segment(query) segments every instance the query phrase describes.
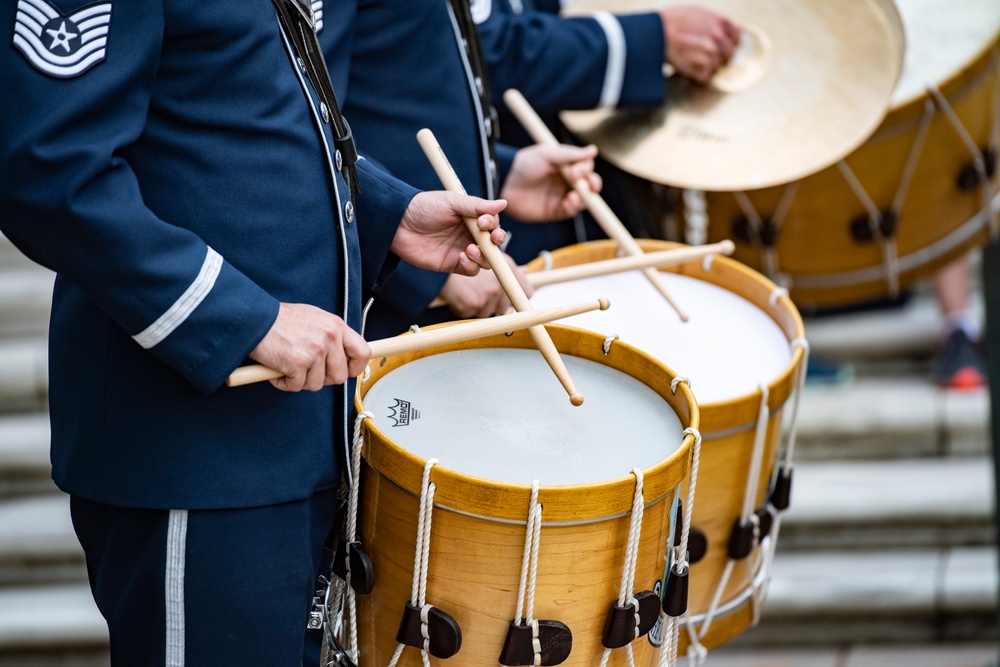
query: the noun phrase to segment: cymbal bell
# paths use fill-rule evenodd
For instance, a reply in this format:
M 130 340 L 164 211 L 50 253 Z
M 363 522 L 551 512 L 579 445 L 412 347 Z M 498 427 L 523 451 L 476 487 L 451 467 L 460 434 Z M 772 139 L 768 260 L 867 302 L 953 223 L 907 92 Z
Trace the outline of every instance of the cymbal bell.
M 679 187 L 715 191 L 750 190 L 791 182 L 830 166 L 862 144 L 883 119 L 902 67 L 905 42 L 901 19 L 891 0 L 703 0 L 700 4 L 725 14 L 743 28 L 743 36 L 729 64 L 718 72 L 707 86 L 673 74 L 667 81 L 667 101 L 662 107 L 564 112 L 560 116 L 567 127 L 585 141 L 597 144 L 603 157 L 624 171 L 651 181 Z M 675 4 L 687 4 L 691 0 L 577 0 L 570 6 L 573 15 L 602 10 L 620 14 L 647 11 Z

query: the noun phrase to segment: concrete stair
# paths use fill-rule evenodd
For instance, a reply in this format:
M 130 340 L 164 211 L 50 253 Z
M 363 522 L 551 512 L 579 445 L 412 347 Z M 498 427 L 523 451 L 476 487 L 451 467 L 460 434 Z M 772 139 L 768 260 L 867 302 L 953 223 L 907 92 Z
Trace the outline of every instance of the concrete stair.
M 54 279 L 54 273 L 32 262 L 25 257 L 4 237 L 0 234 L 0 338 L 15 337 L 36 336 L 45 332 L 50 311 L 50 301 Z
M 872 643 L 877 647 L 913 643 L 941 647 L 943 642 L 971 642 L 980 647 L 996 640 L 997 569 L 992 505 L 994 496 L 988 428 L 989 399 L 986 392 L 940 392 L 932 383 L 929 369 L 937 338 L 937 315 L 932 299 L 919 293 L 905 307 L 888 311 L 807 320 L 807 332 L 814 358 L 849 361 L 854 378 L 840 385 L 808 385 L 802 399 L 792 508 L 785 513 L 768 597 L 760 624 L 712 654 L 708 665 L 725 665 L 731 651 L 797 651 L 816 660 L 794 664 L 845 665 L 849 662 L 826 662 L 827 647 Z M 52 275 L 20 258 L 0 236 L 0 667 L 107 667 L 107 632 L 90 596 L 81 551 L 72 532 L 66 497 L 49 480 L 45 326 Z M 778 658 L 760 665 L 785 665 Z

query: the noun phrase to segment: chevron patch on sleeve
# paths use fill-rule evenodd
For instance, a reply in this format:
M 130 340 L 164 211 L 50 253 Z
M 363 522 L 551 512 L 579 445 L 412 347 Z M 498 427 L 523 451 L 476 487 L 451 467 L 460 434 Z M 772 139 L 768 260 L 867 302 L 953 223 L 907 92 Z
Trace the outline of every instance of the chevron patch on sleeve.
M 471 14 L 474 22 L 478 25 L 486 21 L 490 16 L 492 9 L 492 0 L 472 0 L 470 7 Z
M 89 5 L 64 16 L 44 0 L 18 0 L 13 44 L 36 69 L 55 78 L 70 78 L 79 76 L 105 60 L 112 6 L 111 2 L 101 2 Z
M 318 33 L 323 29 L 323 0 L 311 0 L 311 8 L 315 21 L 315 31 Z

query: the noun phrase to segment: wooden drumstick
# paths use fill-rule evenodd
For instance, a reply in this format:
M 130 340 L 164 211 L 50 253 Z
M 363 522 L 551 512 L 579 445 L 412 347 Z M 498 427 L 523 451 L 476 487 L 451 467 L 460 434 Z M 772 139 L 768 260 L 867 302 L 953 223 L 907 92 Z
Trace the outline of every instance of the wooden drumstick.
M 586 178 L 573 180 L 569 173 L 569 167 L 563 167 L 562 172 L 575 191 L 579 193 L 587 208 L 604 232 L 628 255 L 642 255 L 642 250 L 620 220 L 609 207 L 603 198 L 592 190 Z M 503 96 L 504 102 L 536 142 L 540 144 L 559 145 L 558 141 L 520 92 L 515 89 L 508 89 Z M 688 321 L 688 317 L 671 297 L 655 269 L 649 268 L 643 270 L 644 275 L 677 313 L 682 321 Z
M 528 273 L 528 280 L 535 289 L 547 285 L 647 268 L 663 268 L 682 265 L 714 254 L 731 255 L 735 248 L 734 243 L 728 239 L 717 243 L 644 253 L 547 270 L 536 271 Z
M 685 264 L 713 254 L 731 255 L 735 247 L 732 241 L 726 240 L 717 243 L 651 252 L 640 255 L 620 257 L 553 269 L 529 271 L 526 278 L 532 286 L 536 288 L 570 281 L 607 275 L 650 267 L 663 268 Z M 428 307 L 437 307 L 449 305 L 445 299 L 438 297 Z
M 452 324 L 442 327 L 369 342 L 373 358 L 408 353 L 523 329 L 590 311 L 606 309 L 611 305 L 606 298 L 582 303 L 510 314 L 496 317 Z M 283 372 L 261 365 L 247 365 L 234 370 L 226 381 L 227 386 L 234 387 L 283 377 Z
M 475 219 L 466 218 L 465 222 L 515 310 L 520 312 L 532 310 L 532 306 L 499 248 L 492 241 L 489 233 L 479 229 Z M 529 332 L 535 345 L 569 395 L 571 403 L 575 406 L 582 405 L 584 397 L 576 388 L 554 344 L 543 326 L 538 325 L 529 328 Z M 417 133 L 417 139 L 446 190 L 463 194 L 468 194 L 430 129 L 424 128 Z

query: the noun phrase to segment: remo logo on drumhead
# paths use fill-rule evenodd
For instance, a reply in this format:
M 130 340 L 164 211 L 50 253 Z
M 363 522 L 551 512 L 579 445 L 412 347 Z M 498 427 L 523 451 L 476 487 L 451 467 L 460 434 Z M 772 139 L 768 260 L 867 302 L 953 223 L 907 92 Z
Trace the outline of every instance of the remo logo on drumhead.
M 412 407 L 410 401 L 395 398 L 395 405 L 390 406 L 390 412 L 388 416 L 394 422 L 393 427 L 408 426 L 410 422 L 420 418 L 420 411 Z

